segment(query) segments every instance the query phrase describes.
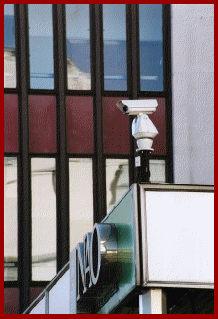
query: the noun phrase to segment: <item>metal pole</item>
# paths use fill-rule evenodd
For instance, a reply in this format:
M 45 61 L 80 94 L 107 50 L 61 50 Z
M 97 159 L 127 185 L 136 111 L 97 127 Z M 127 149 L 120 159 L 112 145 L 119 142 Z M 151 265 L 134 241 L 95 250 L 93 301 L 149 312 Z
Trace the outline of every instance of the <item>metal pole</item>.
M 150 181 L 150 177 L 149 160 L 149 155 L 150 151 L 148 150 L 141 150 L 143 151 L 139 151 L 140 160 L 140 164 L 141 164 L 137 169 L 137 182 L 140 183 L 149 183 Z
M 70 314 L 77 314 L 77 275 L 76 270 L 77 272 L 76 257 L 76 248 L 71 252 L 70 257 Z
M 141 294 L 143 295 L 139 295 L 139 314 L 167 314 L 167 309 L 166 296 L 162 289 L 151 289 Z

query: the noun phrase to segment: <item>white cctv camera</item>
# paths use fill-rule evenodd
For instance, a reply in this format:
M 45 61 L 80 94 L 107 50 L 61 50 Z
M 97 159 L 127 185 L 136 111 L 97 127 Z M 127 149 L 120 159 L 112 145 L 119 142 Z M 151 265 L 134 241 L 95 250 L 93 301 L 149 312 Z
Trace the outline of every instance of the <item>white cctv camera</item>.
M 157 105 L 158 105 L 157 100 L 151 99 L 146 100 L 123 100 L 116 103 L 118 107 L 124 114 L 133 115 L 137 115 L 137 117 L 133 120 L 132 125 L 132 134 L 137 141 L 138 148 L 136 152 L 143 151 L 153 151 L 152 147 L 153 139 L 157 136 L 158 132 L 156 128 L 150 119 L 149 120 L 148 114 L 151 114 L 156 111 Z
M 122 100 L 118 102 L 117 103 L 118 108 L 125 114 L 130 115 L 137 115 L 141 113 L 149 115 L 156 111 L 157 105 L 158 105 L 157 100 L 153 99 L 149 99 L 147 100 Z

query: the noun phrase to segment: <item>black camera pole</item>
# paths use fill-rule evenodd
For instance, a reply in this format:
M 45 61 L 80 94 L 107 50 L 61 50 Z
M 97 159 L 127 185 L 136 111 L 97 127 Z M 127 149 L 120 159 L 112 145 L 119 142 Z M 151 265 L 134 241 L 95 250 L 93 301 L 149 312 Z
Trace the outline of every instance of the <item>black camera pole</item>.
M 149 160 L 149 156 L 150 150 L 142 150 L 137 153 L 139 153 L 140 161 L 140 166 L 137 167 L 137 183 L 150 183 L 150 177 Z

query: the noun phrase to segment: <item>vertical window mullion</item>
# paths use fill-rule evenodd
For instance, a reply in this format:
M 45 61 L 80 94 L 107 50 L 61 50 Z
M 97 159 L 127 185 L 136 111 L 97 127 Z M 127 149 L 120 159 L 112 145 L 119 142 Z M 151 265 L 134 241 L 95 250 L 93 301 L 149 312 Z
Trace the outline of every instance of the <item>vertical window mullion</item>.
M 57 95 L 57 163 L 56 161 L 57 177 L 56 183 L 57 201 L 57 272 L 61 270 L 64 265 L 68 262 L 69 258 L 69 183 L 68 164 L 66 134 L 66 110 L 65 103 L 66 81 L 66 67 L 62 67 L 66 64 L 65 37 L 65 28 L 64 5 L 58 4 L 53 6 L 53 19 L 54 41 L 55 79 L 55 87 Z
M 103 115 L 102 104 L 103 78 L 103 32 L 102 9 L 102 4 L 96 4 L 94 8 L 95 8 L 93 15 L 94 21 L 93 27 L 94 37 L 94 43 L 92 43 L 92 48 L 95 47 L 93 58 L 95 66 L 94 91 L 93 102 L 94 100 L 94 114 L 95 142 L 95 159 L 93 164 L 94 190 L 94 222 L 99 222 L 105 217 L 106 213 L 106 187 L 105 166 L 105 162 L 103 154 Z
M 127 37 L 128 45 L 127 44 L 128 52 L 128 61 L 131 61 L 131 65 L 130 70 L 128 74 L 128 86 L 129 98 L 135 100 L 133 99 L 138 99 L 139 87 L 139 19 L 138 4 L 131 4 L 127 6 L 127 24 L 130 20 L 130 25 L 127 29 L 128 39 Z M 133 117 L 130 115 L 130 150 L 129 173 L 129 181 L 130 185 L 135 182 L 135 143 L 134 139 L 132 135 L 132 121 Z
M 166 95 L 166 133 L 167 131 L 166 140 L 167 153 L 166 166 L 166 183 L 174 183 L 173 162 L 173 144 L 172 121 L 172 85 L 171 54 L 171 11 L 170 4 L 163 4 L 163 11 L 162 9 L 163 15 L 163 52 L 164 70 L 163 68 L 164 76 L 164 91 Z
M 131 98 L 133 99 L 137 99 L 138 98 L 139 88 L 139 18 L 138 5 L 136 4 L 132 4 L 131 6 L 132 22 L 131 27 L 132 37 L 132 94 Z
M 132 76 L 133 72 L 132 65 L 132 25 L 133 21 L 132 20 L 132 15 L 131 4 L 127 4 L 126 7 L 126 24 L 127 44 L 127 48 L 126 46 L 127 54 L 127 87 L 128 95 L 130 99 L 133 94 L 133 80 Z M 135 161 L 134 158 L 134 140 L 132 136 L 132 132 L 131 128 L 132 122 L 132 118 L 130 115 L 129 119 L 129 123 L 130 131 L 129 135 L 130 145 L 130 149 L 129 170 L 129 185 L 132 185 L 134 182 Z
M 19 59 L 18 70 L 19 77 L 18 79 L 19 101 L 19 129 L 20 151 L 20 163 L 18 171 L 18 196 L 19 200 L 18 209 L 18 262 L 19 268 L 18 273 L 19 291 L 19 312 L 23 313 L 25 309 L 29 306 L 30 298 L 30 290 L 29 292 L 31 277 L 31 189 L 30 168 L 29 145 L 28 110 L 28 81 L 29 77 L 28 60 L 28 20 L 27 5 L 21 4 L 16 8 L 18 19 L 18 41 L 19 45 L 18 52 L 18 61 Z

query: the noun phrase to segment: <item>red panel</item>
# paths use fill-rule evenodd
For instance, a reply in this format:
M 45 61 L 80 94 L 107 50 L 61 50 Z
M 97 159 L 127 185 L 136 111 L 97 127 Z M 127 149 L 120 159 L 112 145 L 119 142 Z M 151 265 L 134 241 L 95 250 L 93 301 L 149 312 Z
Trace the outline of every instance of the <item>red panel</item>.
M 103 97 L 103 120 L 104 128 L 103 126 L 104 132 L 104 153 L 109 154 L 129 154 L 130 150 L 130 141 L 129 120 L 129 116 L 123 114 L 118 108 L 115 104 L 120 100 L 124 100 L 128 98 L 116 97 Z
M 17 288 L 4 288 L 4 314 L 19 314 L 19 289 Z
M 18 99 L 17 95 L 11 94 L 5 94 L 4 97 L 4 151 L 7 152 L 17 152 L 19 151 L 18 142 Z
M 93 101 L 92 97 L 74 96 L 68 96 L 66 99 L 66 112 L 67 116 L 66 120 L 67 128 L 67 149 L 68 153 L 81 153 L 85 154 L 94 152 L 94 145 L 93 122 Z
M 30 290 L 30 303 L 32 303 L 40 294 L 45 288 L 46 287 L 31 287 Z
M 153 144 L 152 148 L 154 149 L 154 152 L 152 152 L 152 155 L 166 155 L 166 124 L 165 105 L 165 99 L 163 98 L 157 98 L 158 104 L 158 106 L 155 112 L 151 115 L 149 115 L 149 117 L 152 121 L 157 129 L 159 133 L 155 138 Z
M 56 153 L 56 100 L 54 96 L 45 96 L 33 95 L 29 97 L 29 151 L 33 153 Z

